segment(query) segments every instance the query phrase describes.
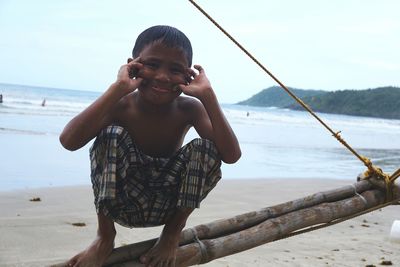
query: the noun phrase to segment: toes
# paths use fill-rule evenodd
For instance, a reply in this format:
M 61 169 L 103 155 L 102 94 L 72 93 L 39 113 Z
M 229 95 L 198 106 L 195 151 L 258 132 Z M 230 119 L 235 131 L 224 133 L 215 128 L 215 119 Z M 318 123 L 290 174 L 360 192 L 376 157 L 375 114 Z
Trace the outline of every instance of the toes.
M 64 265 L 67 267 L 71 267 L 76 266 L 78 258 L 78 255 L 75 256 L 71 259 Z
M 148 256 L 146 255 L 141 255 L 139 259 L 141 263 L 146 264 L 149 260 Z
M 152 258 L 150 262 L 148 263 L 147 267 L 155 267 L 162 266 L 161 264 L 160 266 L 160 261 L 156 258 Z

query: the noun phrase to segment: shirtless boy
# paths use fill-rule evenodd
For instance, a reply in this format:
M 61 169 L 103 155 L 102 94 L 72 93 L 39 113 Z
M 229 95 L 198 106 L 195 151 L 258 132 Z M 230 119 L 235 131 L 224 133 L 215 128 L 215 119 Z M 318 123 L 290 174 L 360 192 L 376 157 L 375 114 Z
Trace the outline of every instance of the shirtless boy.
M 101 266 L 112 251 L 116 233 L 114 222 L 129 227 L 144 227 L 165 225 L 155 246 L 139 258 L 145 266 L 175 266 L 176 254 L 180 236 L 188 217 L 218 182 L 221 177 L 220 166 L 222 161 L 226 163 L 234 163 L 240 158 L 241 152 L 237 139 L 221 109 L 213 89 L 202 67 L 196 64 L 192 70 L 192 48 L 189 40 L 181 31 L 169 26 L 154 26 L 141 33 L 136 40 L 132 55 L 120 69 L 116 80 L 99 98 L 67 124 L 60 137 L 60 141 L 67 150 L 77 150 L 97 136 L 90 150 L 91 162 L 91 176 L 98 219 L 97 237 L 88 248 L 69 260 L 69 266 Z M 193 126 L 200 137 L 182 146 L 186 133 Z

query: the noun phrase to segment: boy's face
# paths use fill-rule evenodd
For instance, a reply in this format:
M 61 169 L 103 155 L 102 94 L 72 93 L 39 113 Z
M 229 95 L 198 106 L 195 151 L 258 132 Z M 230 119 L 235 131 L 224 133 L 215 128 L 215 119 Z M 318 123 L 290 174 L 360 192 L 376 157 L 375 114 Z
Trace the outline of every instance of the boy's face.
M 148 101 L 154 104 L 166 104 L 171 102 L 182 93 L 178 85 L 181 84 L 187 84 L 189 75 L 188 72 L 188 62 L 185 54 L 182 49 L 177 48 L 167 47 L 160 42 L 155 42 L 148 45 L 140 52 L 140 61 L 143 65 L 143 67 L 136 76 L 144 79 L 138 89 L 142 96 Z

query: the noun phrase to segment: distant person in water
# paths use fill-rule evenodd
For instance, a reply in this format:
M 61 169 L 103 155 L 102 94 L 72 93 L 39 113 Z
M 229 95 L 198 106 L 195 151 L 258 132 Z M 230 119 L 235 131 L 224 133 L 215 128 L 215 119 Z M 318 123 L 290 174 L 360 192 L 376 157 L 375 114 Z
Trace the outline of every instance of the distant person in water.
M 43 100 L 41 104 L 41 105 L 43 108 L 46 104 L 46 99 L 43 99 Z
M 4 95 L 0 94 L 0 103 L 3 103 L 3 96 Z
M 221 109 L 213 88 L 206 75 L 202 66 L 196 64 L 192 70 L 192 49 L 189 39 L 178 29 L 168 26 L 154 26 L 144 31 L 138 36 L 132 52 L 132 58 L 128 58 L 127 64 L 121 66 L 116 79 L 104 94 L 67 124 L 60 136 L 61 143 L 67 150 L 77 150 L 97 136 L 90 150 L 91 168 L 91 176 L 98 221 L 97 237 L 88 248 L 69 260 L 68 266 L 102 266 L 113 249 L 116 232 L 114 222 L 127 227 L 146 227 L 164 225 L 161 235 L 153 247 L 139 258 L 145 266 L 175 266 L 176 253 L 181 233 L 192 210 L 200 207 L 200 203 L 215 186 L 221 177 L 221 160 L 227 163 L 234 163 L 241 157 L 241 151 L 236 137 Z M 186 134 L 192 126 L 201 136 L 182 146 Z

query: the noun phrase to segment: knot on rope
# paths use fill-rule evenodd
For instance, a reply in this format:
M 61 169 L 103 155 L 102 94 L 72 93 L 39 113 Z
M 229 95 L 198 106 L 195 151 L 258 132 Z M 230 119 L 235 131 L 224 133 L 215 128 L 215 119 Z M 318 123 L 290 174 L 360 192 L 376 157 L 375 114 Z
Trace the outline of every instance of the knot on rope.
M 366 157 L 361 155 L 361 157 L 360 155 L 361 160 L 368 169 L 368 171 L 366 172 L 370 172 L 367 174 L 371 175 L 375 174 L 377 177 L 382 178 L 383 178 L 384 175 L 387 175 L 381 170 L 382 169 L 373 165 L 371 160 L 370 159 Z
M 341 132 L 342 131 L 337 131 L 339 132 L 336 132 L 332 134 L 339 142 L 343 143 L 344 141 L 340 134 Z
M 394 182 L 397 177 L 400 176 L 400 169 L 391 175 L 388 174 L 382 171 L 382 169 L 373 165 L 370 159 L 365 157 L 362 157 L 363 161 L 367 167 L 368 168 L 363 174 L 361 178 L 362 179 L 368 179 L 372 177 L 376 179 L 384 182 L 384 184 L 386 191 L 386 201 L 388 202 L 393 200 L 394 193 L 393 195 Z
M 193 241 L 195 241 L 198 245 L 200 249 L 201 257 L 200 263 L 205 263 L 209 261 L 209 256 L 208 254 L 206 245 L 200 240 L 197 234 L 197 231 L 193 228 L 190 229 L 193 235 Z

